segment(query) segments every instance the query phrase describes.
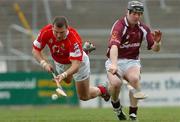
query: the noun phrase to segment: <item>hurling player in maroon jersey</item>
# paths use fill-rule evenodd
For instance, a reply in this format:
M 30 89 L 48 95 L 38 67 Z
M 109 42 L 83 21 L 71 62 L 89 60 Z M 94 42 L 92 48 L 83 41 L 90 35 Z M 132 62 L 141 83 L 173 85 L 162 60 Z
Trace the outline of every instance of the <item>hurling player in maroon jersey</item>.
M 59 84 L 63 79 L 67 83 L 74 79 L 78 95 L 80 99 L 85 101 L 94 98 L 98 96 L 102 96 L 106 101 L 109 100 L 110 96 L 109 96 L 105 87 L 106 86 L 100 86 L 96 87 L 90 86 L 89 82 L 90 74 L 90 65 L 89 58 L 85 52 L 83 50 L 81 37 L 80 36 L 74 28 L 69 26 L 65 17 L 61 16 L 56 16 L 52 24 L 49 24 L 42 28 L 36 40 L 35 41 L 34 39 L 32 52 L 34 56 L 44 69 L 48 72 L 53 72 L 53 67 L 45 58 L 42 54 L 42 51 L 46 45 L 50 49 L 50 53 L 54 61 L 55 66 L 57 71 L 59 75 L 55 78 L 56 83 Z
M 129 82 L 132 86 L 138 90 L 140 90 L 140 71 L 141 67 L 139 55 L 139 50 L 141 46 L 142 41 L 145 40 L 147 44 L 147 49 L 150 50 L 157 52 L 160 50 L 161 40 L 162 33 L 158 30 L 153 32 L 151 32 L 150 28 L 142 22 L 140 20 L 142 16 L 144 11 L 144 7 L 142 2 L 136 1 L 130 1 L 128 4 L 126 16 L 122 18 L 117 20 L 114 24 L 112 28 L 110 37 L 109 42 L 107 54 L 108 60 L 107 60 L 105 65 L 109 82 L 109 89 L 111 96 L 111 102 L 115 112 L 117 113 L 117 116 L 119 120 L 127 120 L 126 116 L 122 110 L 122 106 L 120 103 L 119 95 L 120 93 L 122 82 L 115 74 L 116 74 L 116 72 L 120 73 L 122 77 L 123 78 Z M 129 93 L 130 103 L 129 112 L 129 116 L 131 120 L 136 120 L 137 112 L 138 108 L 137 103 L 138 105 L 138 101 L 137 99 L 133 97 L 132 93 Z

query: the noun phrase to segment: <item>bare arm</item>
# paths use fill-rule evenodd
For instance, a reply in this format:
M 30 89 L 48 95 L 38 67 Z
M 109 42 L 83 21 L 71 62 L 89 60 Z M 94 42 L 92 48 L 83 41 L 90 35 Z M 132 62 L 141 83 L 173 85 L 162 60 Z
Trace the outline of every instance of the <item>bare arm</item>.
M 111 49 L 110 50 L 110 59 L 112 63 L 109 69 L 109 71 L 113 74 L 115 74 L 117 71 L 117 67 L 118 53 L 118 47 L 116 45 L 112 45 Z
M 66 70 L 67 75 L 74 75 L 72 74 L 77 73 L 81 64 L 81 61 L 77 60 L 71 60 L 71 67 L 70 68 Z
M 34 48 L 32 49 L 32 53 L 35 58 L 39 63 L 43 60 L 45 60 L 45 59 L 42 54 L 41 51 L 39 51 Z
M 33 46 L 32 53 L 35 58 L 46 71 L 51 72 L 53 71 L 53 66 L 47 62 L 41 51 L 36 50 Z
M 69 76 L 71 76 L 77 72 L 78 72 L 79 68 L 81 64 L 81 61 L 75 60 L 71 60 L 71 67 L 61 74 L 58 75 L 55 79 L 56 82 L 61 82 L 61 81 Z

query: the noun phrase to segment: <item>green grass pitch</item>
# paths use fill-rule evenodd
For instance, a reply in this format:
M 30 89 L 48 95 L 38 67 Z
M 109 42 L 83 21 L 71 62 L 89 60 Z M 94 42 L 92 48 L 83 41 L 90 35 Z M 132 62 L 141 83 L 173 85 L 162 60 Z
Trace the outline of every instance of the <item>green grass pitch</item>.
M 20 107 L 0 107 L 0 122 L 118 122 L 117 118 L 116 117 L 111 108 L 100 108 L 92 109 L 84 108 L 84 109 L 76 107 L 48 106 L 32 106 L 24 107 L 18 106 Z M 180 122 L 180 107 L 159 107 L 149 108 L 151 107 L 144 108 L 140 107 L 139 110 L 138 114 L 138 118 L 139 122 Z M 126 107 L 124 112 L 128 113 L 128 109 Z M 120 121 L 123 122 L 129 122 L 128 120 L 126 121 Z

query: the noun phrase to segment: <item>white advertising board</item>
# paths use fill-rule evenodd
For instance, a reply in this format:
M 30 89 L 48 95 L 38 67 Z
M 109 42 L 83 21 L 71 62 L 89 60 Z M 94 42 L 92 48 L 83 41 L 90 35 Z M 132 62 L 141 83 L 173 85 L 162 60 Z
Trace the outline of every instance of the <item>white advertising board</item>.
M 167 72 L 163 73 L 145 73 L 141 74 L 141 87 L 142 91 L 148 95 L 148 98 L 144 100 L 139 101 L 139 105 L 142 106 L 175 106 L 180 105 L 180 72 Z M 82 100 L 80 103 L 81 107 L 100 107 L 98 106 L 107 107 L 111 107 L 111 106 L 110 102 L 104 102 L 103 99 L 100 102 L 99 98 L 95 98 L 95 99 L 83 102 Z M 107 79 L 106 74 L 100 74 L 96 75 L 91 75 L 91 85 L 96 85 L 98 81 L 99 82 L 103 82 L 107 81 Z M 123 88 L 120 96 L 121 102 L 124 106 L 129 106 L 129 102 L 128 91 L 125 85 Z

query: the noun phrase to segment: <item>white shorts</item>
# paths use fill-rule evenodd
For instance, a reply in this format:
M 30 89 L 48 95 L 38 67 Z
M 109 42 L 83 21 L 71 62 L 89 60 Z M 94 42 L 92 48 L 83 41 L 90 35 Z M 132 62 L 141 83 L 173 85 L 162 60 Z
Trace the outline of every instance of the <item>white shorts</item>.
M 73 75 L 74 80 L 77 82 L 77 81 L 81 81 L 86 79 L 89 78 L 90 74 L 90 65 L 89 58 L 85 52 L 83 52 L 83 57 L 80 68 L 79 68 L 78 72 Z M 72 64 L 61 64 L 57 62 L 55 62 L 56 70 L 58 73 L 59 74 L 60 74 L 67 70 L 71 65 Z
M 118 59 L 118 63 L 117 61 L 118 65 L 118 68 L 119 72 L 123 77 L 125 73 L 130 67 L 138 66 L 136 67 L 141 67 L 140 60 L 128 59 Z M 111 66 L 111 62 L 109 58 L 105 63 L 106 71 L 110 70 L 109 69 L 110 64 Z

